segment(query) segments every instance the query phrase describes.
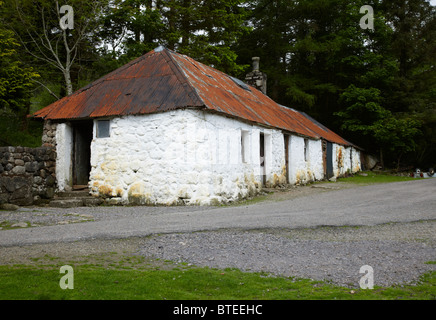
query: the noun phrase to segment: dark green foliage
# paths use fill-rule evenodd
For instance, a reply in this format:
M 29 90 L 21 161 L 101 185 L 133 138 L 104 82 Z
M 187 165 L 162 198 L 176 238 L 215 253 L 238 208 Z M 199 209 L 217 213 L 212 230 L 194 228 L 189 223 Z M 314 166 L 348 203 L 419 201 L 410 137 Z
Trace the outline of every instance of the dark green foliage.
M 425 0 L 401 1 L 361 1 L 319 0 L 285 1 L 252 0 L 250 4 L 252 11 L 250 21 L 254 28 L 252 33 L 240 41 L 236 49 L 241 62 L 247 62 L 254 56 L 261 56 L 261 69 L 268 74 L 268 94 L 280 103 L 306 112 L 332 129 L 371 153 L 383 152 L 386 165 L 397 167 L 403 159 L 404 165 L 435 166 L 436 156 L 435 132 L 436 96 L 435 72 L 436 49 L 436 20 L 435 9 Z M 362 5 L 371 5 L 374 10 L 374 30 L 362 30 L 359 23 L 363 15 L 359 12 Z
M 24 66 L 19 60 L 19 55 L 18 51 L 19 45 L 14 36 L 13 32 L 0 27 L 0 115 L 3 119 L 14 120 L 21 131 L 27 131 L 28 127 L 27 115 L 30 109 L 30 101 L 31 93 L 30 91 L 33 87 L 32 79 L 38 78 L 39 74 L 34 72 L 32 68 Z M 4 135 L 0 142 L 5 143 Z
M 237 0 L 203 1 L 195 0 L 175 0 L 161 1 L 139 0 L 115 0 L 110 3 L 101 19 L 102 27 L 97 34 L 104 43 L 108 44 L 108 48 L 104 52 L 104 60 L 108 60 L 108 55 L 119 62 L 117 67 L 161 45 L 181 53 L 186 54 L 199 61 L 215 67 L 234 76 L 242 73 L 244 67 L 236 63 L 237 56 L 231 48 L 249 29 L 244 24 L 247 12 L 241 4 L 245 1 Z
M 0 29 L 0 108 L 1 112 L 5 112 L 22 113 L 23 109 L 25 109 L 30 97 L 29 90 L 33 87 L 32 79 L 40 76 L 30 68 L 25 68 L 18 59 L 18 54 L 17 49 L 19 46 L 18 42 L 14 39 L 14 35 L 10 30 Z

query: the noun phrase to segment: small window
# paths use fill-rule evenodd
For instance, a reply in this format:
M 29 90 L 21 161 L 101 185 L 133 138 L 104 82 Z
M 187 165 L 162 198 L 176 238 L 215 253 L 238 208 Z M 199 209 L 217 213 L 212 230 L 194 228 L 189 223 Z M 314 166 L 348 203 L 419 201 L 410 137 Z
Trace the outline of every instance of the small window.
M 308 139 L 304 139 L 304 160 L 307 162 L 308 161 L 309 143 Z
M 110 120 L 97 120 L 97 138 L 105 138 L 110 137 Z

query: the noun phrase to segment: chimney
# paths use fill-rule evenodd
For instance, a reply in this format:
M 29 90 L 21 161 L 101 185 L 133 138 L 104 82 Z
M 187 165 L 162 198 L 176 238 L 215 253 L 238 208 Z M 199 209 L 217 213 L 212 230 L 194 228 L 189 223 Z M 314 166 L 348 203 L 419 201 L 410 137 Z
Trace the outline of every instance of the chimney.
M 267 84 L 267 75 L 259 70 L 259 64 L 260 58 L 258 57 L 254 57 L 252 58 L 253 62 L 253 70 L 249 73 L 247 74 L 245 78 L 245 82 L 250 85 L 261 91 L 264 94 L 266 94 Z
M 258 57 L 252 57 L 253 63 L 253 71 L 259 71 L 259 66 L 260 58 Z

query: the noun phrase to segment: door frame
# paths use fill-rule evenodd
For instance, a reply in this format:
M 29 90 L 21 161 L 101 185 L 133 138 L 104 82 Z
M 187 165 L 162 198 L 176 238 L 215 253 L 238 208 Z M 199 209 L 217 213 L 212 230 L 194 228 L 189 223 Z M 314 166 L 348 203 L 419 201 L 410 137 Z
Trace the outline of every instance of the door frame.
M 289 184 L 290 178 L 289 157 L 289 152 L 290 148 L 289 147 L 290 139 L 290 135 L 286 134 L 284 134 L 284 143 L 285 161 L 286 179 L 286 183 Z
M 90 172 L 91 166 L 90 162 L 91 158 L 91 144 L 93 137 L 93 130 L 94 124 L 93 120 L 83 120 L 79 121 L 71 121 L 72 133 L 73 133 L 72 158 L 72 185 L 73 189 L 83 188 L 88 186 Z
M 326 178 L 328 179 L 332 178 L 334 176 L 333 165 L 333 143 L 328 141 L 326 141 L 326 150 L 325 154 L 326 160 L 326 168 L 325 166 Z

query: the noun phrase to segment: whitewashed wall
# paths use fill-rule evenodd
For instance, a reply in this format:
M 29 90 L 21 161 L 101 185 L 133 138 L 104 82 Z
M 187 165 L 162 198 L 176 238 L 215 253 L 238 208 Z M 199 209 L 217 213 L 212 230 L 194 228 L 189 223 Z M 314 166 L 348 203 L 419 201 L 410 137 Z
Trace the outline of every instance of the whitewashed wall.
M 70 187 L 72 180 L 72 161 L 73 139 L 73 132 L 71 127 L 66 123 L 59 123 L 56 128 L 56 142 L 57 140 L 56 149 L 57 156 L 56 163 L 56 177 L 57 181 L 58 191 L 68 191 L 72 188 Z
M 361 171 L 361 155 L 360 151 L 355 148 L 351 148 L 352 152 L 352 160 L 351 167 L 352 173 L 355 173 Z
M 221 116 L 194 110 L 179 110 L 165 113 L 111 119 L 111 133 L 109 138 L 95 138 L 95 132 L 91 147 L 91 164 L 90 185 L 92 193 L 114 198 L 123 203 L 156 204 L 206 204 L 232 201 L 256 194 L 261 187 L 261 182 L 259 138 L 260 132 L 264 132 L 266 144 L 266 165 L 267 179 L 269 183 L 286 183 L 285 168 L 283 136 L 279 130 L 266 129 Z M 242 132 L 244 132 L 244 161 L 241 148 Z
M 202 205 L 224 203 L 248 197 L 257 194 L 262 186 L 262 174 L 266 174 L 266 186 L 272 187 L 287 183 L 285 159 L 285 135 L 279 130 L 265 128 L 207 112 L 195 110 L 178 110 L 169 112 L 147 115 L 128 116 L 110 119 L 110 138 L 96 138 L 96 119 L 94 123 L 94 137 L 91 144 L 91 169 L 89 185 L 93 194 L 109 198 L 118 203 L 175 205 L 176 204 L 198 204 Z M 305 160 L 304 151 L 305 139 L 299 136 L 289 135 L 288 156 L 289 165 L 288 180 L 290 184 L 304 184 L 312 181 L 324 179 L 322 144 L 321 140 L 307 139 L 307 155 Z M 56 136 L 57 146 L 57 168 L 56 172 L 59 191 L 68 190 L 72 177 L 72 165 L 71 160 L 73 140 L 71 127 L 67 124 L 62 123 L 57 126 Z M 358 150 L 333 144 L 333 163 L 335 177 L 345 174 L 348 170 L 355 172 L 360 170 L 360 155 Z M 264 133 L 265 145 L 265 169 L 260 166 L 260 133 Z
M 321 140 L 306 139 L 308 144 L 306 160 L 304 155 L 305 143 L 305 138 L 291 135 L 290 137 L 289 158 L 289 182 L 292 184 L 304 184 L 311 181 L 320 180 L 324 178 L 324 176 L 322 146 Z
M 360 151 L 352 147 L 345 147 L 341 145 L 333 144 L 333 164 L 334 176 L 337 177 L 341 176 L 347 173 L 354 173 L 360 171 L 361 167 L 360 155 Z

